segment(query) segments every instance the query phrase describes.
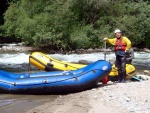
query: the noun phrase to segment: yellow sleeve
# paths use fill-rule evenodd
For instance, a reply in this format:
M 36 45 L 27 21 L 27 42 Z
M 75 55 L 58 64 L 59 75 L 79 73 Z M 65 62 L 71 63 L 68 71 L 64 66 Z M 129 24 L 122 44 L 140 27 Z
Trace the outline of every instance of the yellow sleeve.
M 109 39 L 105 42 L 107 42 L 113 45 L 116 45 L 116 38 L 111 38 L 113 39 Z
M 127 37 L 123 37 L 123 42 L 127 45 L 126 50 L 129 50 L 131 47 L 131 42 Z

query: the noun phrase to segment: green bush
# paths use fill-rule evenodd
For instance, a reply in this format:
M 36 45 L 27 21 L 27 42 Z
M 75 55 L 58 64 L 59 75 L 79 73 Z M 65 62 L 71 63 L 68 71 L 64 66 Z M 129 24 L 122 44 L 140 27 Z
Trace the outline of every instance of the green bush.
M 117 28 L 121 29 L 126 36 L 130 38 L 134 46 L 136 46 L 142 42 L 144 43 L 146 47 L 150 45 L 148 39 L 150 35 L 150 6 L 149 1 L 144 1 L 138 0 L 134 1 L 120 0 L 113 1 L 107 0 L 54 0 L 56 1 L 50 0 L 43 0 L 45 1 L 39 0 L 34 1 L 32 0 L 19 0 L 15 1 L 13 0 L 10 4 L 7 10 L 4 15 L 4 24 L 0 28 L 2 36 L 9 37 L 14 37 L 20 39 L 27 44 L 38 46 L 53 46 L 58 49 L 62 49 L 67 50 L 85 48 L 95 48 L 103 46 L 103 37 L 114 37 L 114 30 Z

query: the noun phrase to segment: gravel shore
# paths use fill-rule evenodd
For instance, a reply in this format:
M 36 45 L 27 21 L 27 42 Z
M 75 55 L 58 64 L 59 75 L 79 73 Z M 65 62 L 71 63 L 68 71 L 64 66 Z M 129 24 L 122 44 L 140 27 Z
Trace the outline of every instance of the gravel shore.
M 33 109 L 28 111 L 27 113 L 99 113 L 103 112 L 108 113 L 149 113 L 150 109 L 150 89 L 149 91 L 150 85 L 150 80 L 146 80 L 144 81 L 138 82 L 128 81 L 125 83 L 120 83 L 108 82 L 108 84 L 104 85 L 100 83 L 99 82 L 98 87 L 86 91 L 65 95 L 60 96 L 54 101 L 53 102 L 44 104 Z

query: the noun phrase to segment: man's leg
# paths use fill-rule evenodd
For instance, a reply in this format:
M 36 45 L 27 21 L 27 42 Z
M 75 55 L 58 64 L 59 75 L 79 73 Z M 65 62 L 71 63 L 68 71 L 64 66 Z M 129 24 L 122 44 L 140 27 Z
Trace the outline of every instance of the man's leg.
M 119 56 L 116 56 L 116 65 L 118 69 L 118 82 L 121 82 L 122 80 L 122 73 L 121 64 L 121 60 Z
M 122 77 L 122 82 L 125 82 L 126 76 L 126 57 L 122 57 L 121 60 L 121 65 Z

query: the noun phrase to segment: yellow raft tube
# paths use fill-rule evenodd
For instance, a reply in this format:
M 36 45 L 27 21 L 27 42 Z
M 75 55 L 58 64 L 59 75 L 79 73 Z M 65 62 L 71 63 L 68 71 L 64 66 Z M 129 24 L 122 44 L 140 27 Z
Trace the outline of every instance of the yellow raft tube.
M 72 63 L 60 61 L 53 58 L 40 52 L 34 52 L 30 54 L 29 58 L 29 62 L 33 65 L 40 69 L 40 70 L 49 71 L 65 70 L 75 70 L 86 66 L 86 64 L 82 64 Z M 118 72 L 118 71 L 114 64 L 112 65 L 112 69 L 108 77 L 111 80 L 117 80 Z M 126 73 L 130 76 L 127 76 L 127 80 L 128 79 L 130 78 L 132 73 L 135 72 L 135 68 L 134 66 L 130 64 L 126 64 Z
M 33 52 L 29 57 L 29 62 L 33 65 L 40 69 L 41 70 L 48 71 L 63 70 L 75 70 L 86 66 L 87 65 L 81 64 L 71 63 L 67 62 L 63 62 L 55 59 L 51 57 L 40 52 Z

